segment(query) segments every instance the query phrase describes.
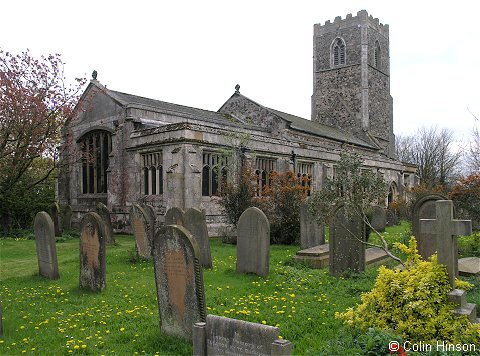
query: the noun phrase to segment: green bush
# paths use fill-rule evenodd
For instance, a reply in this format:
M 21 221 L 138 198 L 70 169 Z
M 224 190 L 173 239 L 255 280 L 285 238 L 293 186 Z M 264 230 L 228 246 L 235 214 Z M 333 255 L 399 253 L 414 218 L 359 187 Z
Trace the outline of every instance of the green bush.
M 373 289 L 369 292 L 362 295 L 362 304 L 358 305 L 356 309 L 350 308 L 344 313 L 336 313 L 336 317 L 342 319 L 349 325 L 365 330 L 372 327 L 401 335 L 406 341 L 432 343 L 438 340 L 455 343 L 476 343 L 480 338 L 480 324 L 471 324 L 465 316 L 457 317 L 452 313 L 453 305 L 448 302 L 447 294 L 451 289 L 445 267 L 437 262 L 436 254 L 428 261 L 422 261 L 416 247 L 416 240 L 412 237 L 408 247 L 401 244 L 395 245 L 407 255 L 406 267 L 403 271 L 397 270 L 390 270 L 383 266 L 381 267 Z
M 357 340 L 359 347 L 363 350 L 364 354 L 370 356 L 377 355 L 381 356 L 390 354 L 389 347 L 389 343 L 392 341 L 396 341 L 403 345 L 403 339 L 398 336 L 376 328 L 369 328 L 367 332 L 359 336 Z
M 480 230 L 471 235 L 462 237 L 458 239 L 458 248 L 460 256 L 465 257 L 469 257 L 473 256 L 480 257 Z

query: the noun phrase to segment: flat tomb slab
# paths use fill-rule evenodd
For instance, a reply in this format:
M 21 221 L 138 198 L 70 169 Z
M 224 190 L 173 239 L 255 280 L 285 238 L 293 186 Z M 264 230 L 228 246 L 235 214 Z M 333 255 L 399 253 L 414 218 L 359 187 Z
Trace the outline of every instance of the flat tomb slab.
M 304 263 L 312 268 L 318 269 L 321 268 L 325 268 L 329 266 L 329 244 L 324 244 L 307 249 L 299 251 L 297 253 L 293 258 L 295 261 Z M 367 265 L 375 263 L 383 260 L 388 258 L 388 256 L 384 250 L 376 247 L 366 248 L 366 257 L 365 255 Z
M 296 255 L 299 256 L 320 257 L 325 255 L 328 256 L 329 252 L 329 244 L 323 244 L 316 246 L 312 247 L 302 250 L 298 251 Z
M 463 276 L 480 275 L 480 257 L 465 257 L 467 258 L 462 258 L 458 260 L 458 268 L 459 274 Z

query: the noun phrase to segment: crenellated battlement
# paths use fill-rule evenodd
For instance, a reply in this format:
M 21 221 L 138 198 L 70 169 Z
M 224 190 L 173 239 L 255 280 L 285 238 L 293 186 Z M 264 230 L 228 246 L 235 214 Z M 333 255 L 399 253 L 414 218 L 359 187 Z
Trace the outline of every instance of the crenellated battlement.
M 357 25 L 368 25 L 376 30 L 385 37 L 389 37 L 389 25 L 380 23 L 379 18 L 374 18 L 371 14 L 370 16 L 366 10 L 358 11 L 356 16 L 352 16 L 352 14 L 347 14 L 346 18 L 344 19 L 340 16 L 335 17 L 334 21 L 327 20 L 324 24 L 314 24 L 314 35 L 321 35 L 327 32 L 331 32 L 333 30 L 350 27 Z

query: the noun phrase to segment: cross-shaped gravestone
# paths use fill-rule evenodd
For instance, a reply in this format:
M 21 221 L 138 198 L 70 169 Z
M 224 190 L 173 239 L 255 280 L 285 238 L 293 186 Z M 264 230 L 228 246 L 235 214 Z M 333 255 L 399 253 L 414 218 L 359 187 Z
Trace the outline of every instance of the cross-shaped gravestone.
M 457 243 L 455 237 L 463 235 L 470 235 L 472 232 L 472 225 L 471 220 L 455 220 L 453 217 L 453 202 L 450 200 L 439 200 L 435 202 L 436 214 L 436 219 L 420 219 L 420 230 L 422 233 L 431 232 L 435 233 L 436 237 L 435 243 L 438 257 L 438 263 L 446 265 L 450 283 L 453 288 L 455 288 L 455 278 L 458 273 L 458 254 Z

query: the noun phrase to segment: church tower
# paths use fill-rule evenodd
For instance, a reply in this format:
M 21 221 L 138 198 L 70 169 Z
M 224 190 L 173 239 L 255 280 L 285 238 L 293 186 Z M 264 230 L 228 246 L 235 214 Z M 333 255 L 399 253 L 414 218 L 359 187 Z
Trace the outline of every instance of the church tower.
M 378 19 L 368 15 L 367 11 L 361 10 L 354 18 L 350 13 L 344 20 L 339 16 L 332 22 L 328 21 L 324 24 L 314 24 L 313 59 L 313 75 L 312 120 L 347 131 L 380 147 L 387 156 L 394 157 L 393 110 L 393 102 L 390 92 L 389 27 L 380 23 Z

